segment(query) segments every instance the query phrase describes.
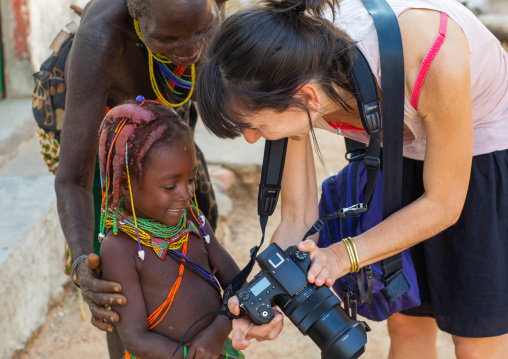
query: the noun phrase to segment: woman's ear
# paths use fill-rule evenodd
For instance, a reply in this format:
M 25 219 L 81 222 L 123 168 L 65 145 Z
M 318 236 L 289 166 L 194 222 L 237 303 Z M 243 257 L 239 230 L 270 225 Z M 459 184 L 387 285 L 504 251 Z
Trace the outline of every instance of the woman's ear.
M 311 112 L 319 112 L 321 108 L 321 100 L 317 88 L 315 84 L 308 83 L 299 88 L 295 96 L 296 98 L 300 99 Z

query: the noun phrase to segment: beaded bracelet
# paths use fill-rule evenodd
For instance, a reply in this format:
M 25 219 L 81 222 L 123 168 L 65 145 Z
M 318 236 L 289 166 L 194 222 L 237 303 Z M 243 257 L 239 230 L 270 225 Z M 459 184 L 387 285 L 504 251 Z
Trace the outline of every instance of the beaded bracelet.
M 75 270 L 80 262 L 88 258 L 88 255 L 82 255 L 76 259 L 72 265 L 70 274 L 72 282 L 74 283 L 77 288 L 80 288 L 80 286 L 77 281 L 76 283 L 75 276 Z
M 360 270 L 360 266 L 359 259 L 355 244 L 352 238 L 351 237 L 347 237 L 342 240 L 342 241 L 345 245 L 349 255 L 351 263 L 351 272 L 357 272 Z

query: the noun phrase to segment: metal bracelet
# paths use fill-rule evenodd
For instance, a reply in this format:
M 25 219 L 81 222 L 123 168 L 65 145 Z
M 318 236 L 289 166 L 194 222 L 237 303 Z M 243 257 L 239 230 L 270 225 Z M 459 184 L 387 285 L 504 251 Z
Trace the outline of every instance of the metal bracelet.
M 88 255 L 82 255 L 76 259 L 73 264 L 71 268 L 71 274 L 70 276 L 72 281 L 78 289 L 80 286 L 76 280 L 74 279 L 75 277 L 75 273 L 74 273 L 76 269 L 78 264 L 82 261 L 88 258 Z

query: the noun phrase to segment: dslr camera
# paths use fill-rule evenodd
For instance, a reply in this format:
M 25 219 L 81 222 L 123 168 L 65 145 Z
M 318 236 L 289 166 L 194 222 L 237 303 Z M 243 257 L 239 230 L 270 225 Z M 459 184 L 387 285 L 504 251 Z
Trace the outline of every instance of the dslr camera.
M 255 258 L 262 270 L 249 283 L 236 293 L 239 300 L 241 310 L 248 315 L 251 321 L 259 325 L 269 323 L 274 316 L 272 305 L 278 306 L 282 311 L 303 334 L 309 336 L 321 350 L 323 359 L 352 359 L 360 357 L 364 353 L 367 340 L 366 332 L 371 330 L 366 323 L 354 320 L 342 309 L 340 299 L 326 286 L 319 287 L 307 281 L 307 273 L 310 266 L 310 258 L 308 253 L 299 251 L 296 246 L 290 246 L 284 251 L 274 242 Z

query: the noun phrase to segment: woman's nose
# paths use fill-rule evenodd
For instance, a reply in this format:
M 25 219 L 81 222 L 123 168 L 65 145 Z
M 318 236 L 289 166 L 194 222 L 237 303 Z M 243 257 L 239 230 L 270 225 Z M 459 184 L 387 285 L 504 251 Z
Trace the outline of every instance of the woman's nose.
M 256 142 L 262 137 L 257 130 L 253 129 L 244 129 L 242 132 L 243 136 L 248 143 L 252 144 Z

